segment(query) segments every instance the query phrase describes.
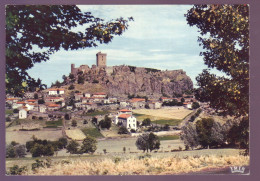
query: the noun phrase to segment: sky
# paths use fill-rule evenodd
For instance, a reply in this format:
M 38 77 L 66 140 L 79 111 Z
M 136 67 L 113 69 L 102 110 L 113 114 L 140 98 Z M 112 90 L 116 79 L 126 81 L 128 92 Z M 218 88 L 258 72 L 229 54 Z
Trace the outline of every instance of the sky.
M 94 16 L 108 20 L 115 19 L 121 17 L 133 17 L 134 21 L 129 22 L 129 28 L 120 36 L 115 36 L 113 40 L 108 44 L 102 44 L 97 47 L 90 48 L 74 51 L 69 51 L 61 50 L 50 56 L 50 60 L 46 62 L 42 62 L 35 65 L 32 69 L 27 72 L 35 79 L 40 78 L 48 87 L 57 80 L 62 81 L 62 75 L 69 75 L 72 62 L 77 67 L 84 64 L 90 65 L 96 64 L 96 53 L 100 51 L 107 54 L 107 66 L 124 65 L 153 68 L 164 70 L 172 70 L 183 69 L 192 80 L 196 88 L 196 82 L 195 77 L 202 72 L 203 69 L 207 68 L 203 61 L 203 57 L 199 56 L 202 49 L 197 41 L 199 34 L 197 28 L 189 26 L 184 15 L 192 6 L 190 5 L 82 5 L 78 7 L 84 12 L 91 12 Z M 86 29 L 82 27 L 77 30 L 83 30 Z

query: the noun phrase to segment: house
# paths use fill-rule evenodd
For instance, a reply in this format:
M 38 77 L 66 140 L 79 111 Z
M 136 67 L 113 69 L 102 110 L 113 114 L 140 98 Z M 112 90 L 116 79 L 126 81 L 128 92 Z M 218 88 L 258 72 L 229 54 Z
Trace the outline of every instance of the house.
M 75 93 L 74 96 L 76 101 L 79 100 L 81 100 L 82 97 L 84 97 L 83 93 Z
M 45 113 L 47 108 L 45 105 L 39 105 L 39 112 L 41 113 Z
M 145 100 L 144 98 L 132 98 L 130 101 L 130 102 L 132 106 L 133 107 L 137 109 L 144 109 L 145 107 L 145 103 L 146 105 Z
M 49 111 L 53 111 L 58 110 L 61 106 L 58 104 L 53 103 L 55 104 L 50 104 L 47 106 Z
M 107 94 L 103 92 L 99 92 L 101 93 L 94 93 L 92 97 L 99 98 L 106 98 Z
M 154 101 L 156 102 L 149 102 L 148 105 L 150 109 L 160 109 L 162 107 L 162 103 L 158 101 Z
M 127 109 L 121 109 L 120 111 L 119 109 L 118 115 L 123 114 L 127 114 L 132 115 L 132 111 Z
M 129 102 L 125 101 L 120 101 L 120 107 L 124 108 L 129 106 L 131 104 Z
M 51 88 L 46 91 L 48 91 L 48 95 L 63 95 L 65 92 L 66 91 L 62 88 Z
M 135 117 L 129 114 L 121 114 L 117 116 L 115 116 L 114 123 L 116 124 L 120 123 L 130 131 L 131 129 L 136 130 L 137 128 L 137 121 Z
M 13 103 L 12 108 L 12 109 L 16 109 L 25 105 L 26 103 L 24 101 L 21 101 Z
M 162 97 L 160 98 L 162 102 L 170 102 L 174 100 L 175 98 Z
M 19 119 L 26 119 L 27 117 L 27 110 L 25 109 L 21 109 L 19 112 Z
M 45 100 L 47 102 L 59 102 L 62 101 L 60 102 L 64 101 L 64 98 L 63 97 L 46 97 Z
M 35 105 L 37 104 L 33 103 L 26 103 L 25 105 L 28 109 L 29 110 L 33 110 Z

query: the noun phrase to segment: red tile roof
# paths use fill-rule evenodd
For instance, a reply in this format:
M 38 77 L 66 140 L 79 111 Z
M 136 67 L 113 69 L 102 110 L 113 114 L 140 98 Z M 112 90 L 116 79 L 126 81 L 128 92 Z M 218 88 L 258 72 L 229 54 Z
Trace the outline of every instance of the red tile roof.
M 146 100 L 143 98 L 133 98 L 129 101 L 134 102 L 141 102 Z
M 122 109 L 118 111 L 122 112 L 133 112 L 131 110 L 125 109 Z
M 102 92 L 98 93 L 94 93 L 93 95 L 106 95 L 106 93 Z
M 48 107 L 59 107 L 61 105 L 55 104 L 52 104 L 48 105 Z
M 15 102 L 18 104 L 25 104 L 25 102 Z
M 64 91 L 66 89 L 60 88 L 52 88 L 48 89 L 48 91 Z
M 117 117 L 120 118 L 126 119 L 130 117 L 132 115 L 126 114 L 122 114 Z
M 31 99 L 29 100 L 26 101 L 28 102 L 35 102 L 37 100 Z

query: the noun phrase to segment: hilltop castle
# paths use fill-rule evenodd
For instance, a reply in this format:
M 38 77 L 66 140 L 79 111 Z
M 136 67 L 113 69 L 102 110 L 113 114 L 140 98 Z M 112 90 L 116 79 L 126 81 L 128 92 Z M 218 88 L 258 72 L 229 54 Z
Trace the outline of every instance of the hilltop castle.
M 106 68 L 106 63 L 107 57 L 106 59 L 107 54 L 99 52 L 96 55 L 96 65 L 92 65 L 92 68 Z M 81 67 L 75 68 L 75 64 L 71 64 L 71 74 L 75 74 L 74 75 L 78 73 L 76 72 L 83 71 L 81 72 L 85 73 L 91 69 L 88 65 L 81 65 L 79 66 Z

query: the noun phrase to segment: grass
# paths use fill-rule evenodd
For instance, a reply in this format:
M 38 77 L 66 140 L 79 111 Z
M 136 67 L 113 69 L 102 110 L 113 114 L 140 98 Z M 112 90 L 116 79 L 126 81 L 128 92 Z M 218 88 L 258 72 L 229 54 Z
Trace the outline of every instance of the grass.
M 46 123 L 46 127 L 52 128 L 51 127 L 53 128 L 54 127 L 62 126 L 62 119 L 57 120 L 59 121 L 47 121 Z
M 97 128 L 83 128 L 82 131 L 86 136 L 89 135 L 96 138 L 103 138 L 104 136 L 99 132 Z
M 168 135 L 164 136 L 159 136 L 159 140 L 161 141 L 166 140 L 176 140 L 180 139 L 179 135 Z
M 245 166 L 249 165 L 249 156 L 234 155 L 224 156 L 209 155 L 203 156 L 188 156 L 181 158 L 180 157 L 168 156 L 162 158 L 158 157 L 154 157 L 142 159 L 140 157 L 122 158 L 115 161 L 117 157 L 107 158 L 93 162 L 86 160 L 77 160 L 69 162 L 65 165 L 61 162 L 55 163 L 51 167 L 47 168 L 40 168 L 35 172 L 29 170 L 22 175 L 162 175 L 187 174 L 194 172 L 202 171 L 206 169 L 221 168 L 228 167 L 234 165 L 241 165 Z
M 5 111 L 5 115 L 6 114 L 8 115 L 13 114 L 13 110 L 11 109 L 6 109 Z
M 94 111 L 96 112 L 92 112 L 86 113 L 86 116 L 91 116 L 104 115 L 109 113 L 109 111 Z
M 133 116 L 137 117 L 140 116 L 144 116 L 144 114 L 133 113 Z
M 153 121 L 153 123 L 161 125 L 163 125 L 167 124 L 171 126 L 177 126 L 183 121 L 179 119 L 173 119 L 165 120 L 161 119 L 163 120 L 157 120 Z

